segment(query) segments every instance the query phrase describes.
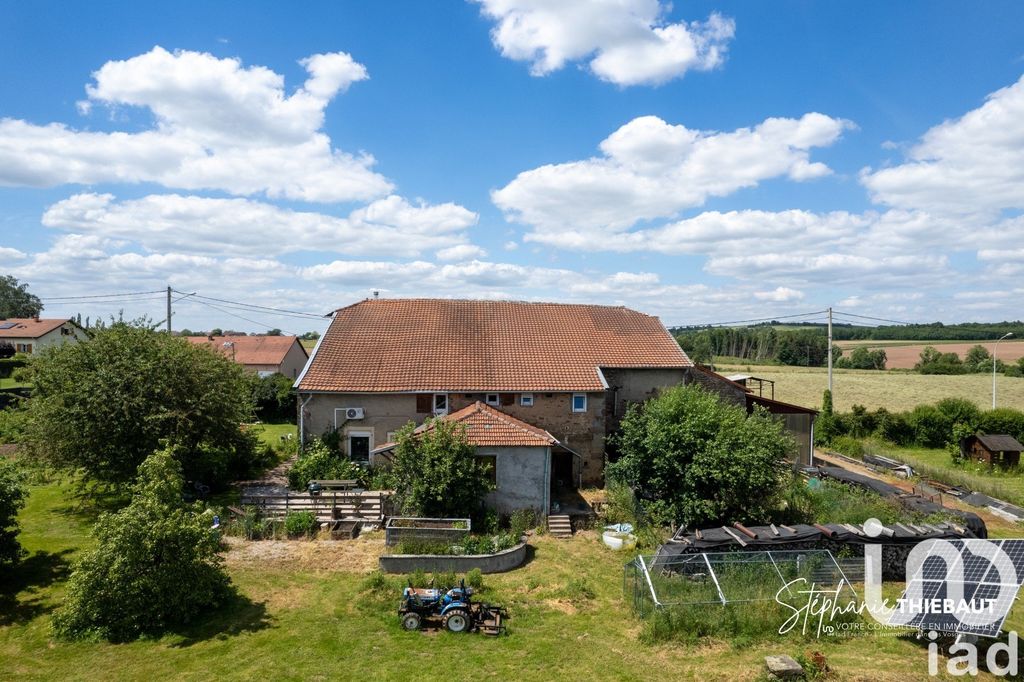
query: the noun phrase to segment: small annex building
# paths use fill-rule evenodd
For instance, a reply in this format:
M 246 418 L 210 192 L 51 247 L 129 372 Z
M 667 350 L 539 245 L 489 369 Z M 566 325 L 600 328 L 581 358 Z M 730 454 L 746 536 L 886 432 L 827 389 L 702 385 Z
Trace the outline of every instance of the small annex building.
M 475 448 L 476 456 L 486 460 L 495 489 L 484 498 L 487 505 L 502 514 L 510 514 L 517 509 L 532 508 L 543 514 L 550 506 L 552 452 L 571 452 L 547 431 L 518 419 L 482 402 L 478 401 L 462 409 L 439 418 L 465 426 L 468 443 Z M 388 442 L 375 449 L 372 454 L 379 460 L 388 460 L 397 443 Z M 415 429 L 414 434 L 422 434 L 433 429 L 436 422 L 431 421 L 421 425 Z
M 979 434 L 966 437 L 961 440 L 961 453 L 964 458 L 989 464 L 1009 468 L 1019 466 L 1021 452 L 1024 451 L 1024 446 L 1013 437 L 1005 434 Z

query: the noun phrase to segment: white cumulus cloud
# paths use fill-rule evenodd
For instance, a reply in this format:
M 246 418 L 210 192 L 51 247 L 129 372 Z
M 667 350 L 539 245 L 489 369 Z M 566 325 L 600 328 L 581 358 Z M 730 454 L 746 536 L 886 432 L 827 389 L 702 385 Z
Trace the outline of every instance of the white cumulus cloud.
M 564 230 L 599 230 L 613 232 L 623 230 L 640 221 L 669 217 L 681 210 L 703 204 L 709 197 L 724 196 L 774 177 L 804 180 L 830 174 L 828 166 L 809 160 L 811 148 L 833 145 L 850 122 L 811 112 L 798 119 L 770 118 L 754 127 L 725 132 L 691 130 L 682 125 L 672 125 L 653 115 L 637 118 L 620 127 L 600 144 L 603 155 L 579 161 L 544 166 L 523 172 L 504 187 L 492 192 L 493 202 L 505 212 L 507 218 L 534 226 L 531 238 L 537 241 L 557 241 Z
M 317 54 L 300 61 L 310 76 L 301 87 L 288 95 L 282 76 L 263 66 L 245 66 L 237 59 L 221 59 L 205 52 L 169 51 L 157 46 L 149 52 L 125 60 L 108 62 L 95 72 L 80 112 L 96 111 L 96 104 L 111 108 L 138 107 L 153 113 L 153 128 L 136 132 L 95 132 L 73 129 L 62 123 L 39 125 L 18 119 L 0 119 L 0 185 L 46 187 L 63 184 L 130 183 L 152 182 L 180 190 L 216 189 L 239 195 L 255 194 L 319 202 L 366 200 L 387 194 L 393 188 L 389 180 L 372 170 L 374 159 L 366 154 L 351 154 L 335 148 L 322 129 L 327 103 L 353 83 L 367 78 L 366 69 L 345 53 Z
M 530 63 L 530 72 L 537 77 L 563 68 L 569 62 L 586 62 L 589 68 L 598 78 L 622 86 L 646 84 L 657 85 L 682 76 L 690 70 L 710 70 L 723 63 L 729 42 L 735 33 L 735 22 L 714 12 L 703 22 L 669 22 L 664 18 L 672 6 L 656 0 L 475 0 L 481 5 L 482 13 L 497 24 L 490 33 L 494 46 L 507 58 Z

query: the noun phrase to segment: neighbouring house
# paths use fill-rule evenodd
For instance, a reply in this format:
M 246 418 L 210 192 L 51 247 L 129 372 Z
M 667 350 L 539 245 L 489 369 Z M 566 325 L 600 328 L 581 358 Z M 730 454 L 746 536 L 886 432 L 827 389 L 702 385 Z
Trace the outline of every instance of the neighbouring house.
M 968 436 L 960 441 L 961 453 L 964 458 L 1004 467 L 1015 467 L 1019 465 L 1021 452 L 1024 450 L 1024 446 L 1012 436 L 1003 434 L 980 434 Z
M 47 347 L 68 342 L 77 342 L 88 338 L 87 331 L 73 320 L 66 318 L 8 318 L 0 320 L 0 344 L 8 344 L 14 347 L 15 352 L 33 354 Z
M 249 335 L 247 336 L 192 336 L 186 337 L 192 344 L 207 345 L 262 377 L 277 373 L 292 379 L 297 379 L 308 359 L 308 355 L 297 336 L 281 336 Z
M 476 456 L 487 459 L 492 482 L 497 487 L 485 497 L 486 504 L 501 513 L 509 514 L 518 509 L 532 508 L 543 513 L 549 509 L 551 500 L 551 452 L 565 451 L 564 447 L 548 432 L 513 417 L 493 407 L 478 401 L 471 405 L 440 418 L 465 426 L 467 441 L 475 448 Z M 388 459 L 397 443 L 386 443 L 373 450 L 371 454 L 378 459 Z M 420 434 L 431 429 L 434 421 L 416 427 L 414 434 Z
M 773 412 L 800 408 L 810 424 L 816 412 L 753 396 L 746 388 L 693 364 L 657 318 L 624 307 L 503 301 L 415 299 L 369 299 L 335 311 L 331 324 L 319 341 L 296 384 L 299 402 L 300 439 L 338 431 L 343 449 L 352 460 L 376 462 L 375 448 L 394 441 L 394 433 L 405 424 L 459 412 L 479 402 L 554 439 L 548 464 L 541 456 L 531 460 L 553 489 L 602 484 L 605 461 L 616 454 L 607 437 L 615 433 L 629 405 L 654 397 L 660 389 L 680 384 L 698 383 L 751 411 L 754 398 Z M 502 488 L 503 465 L 496 465 L 497 485 Z

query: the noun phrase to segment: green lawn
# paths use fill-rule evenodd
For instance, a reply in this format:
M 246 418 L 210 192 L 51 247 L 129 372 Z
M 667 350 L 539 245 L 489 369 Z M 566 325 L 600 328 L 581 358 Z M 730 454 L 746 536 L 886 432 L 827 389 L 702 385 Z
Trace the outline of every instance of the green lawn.
M 881 407 L 894 411 L 909 410 L 918 404 L 935 402 L 948 397 L 961 397 L 975 402 L 978 406 L 986 409 L 991 407 L 991 375 L 983 374 L 957 375 L 923 375 L 907 371 L 834 370 L 833 392 L 834 406 L 837 411 L 849 411 L 853 404 L 861 404 L 870 409 Z M 820 409 L 823 391 L 827 388 L 827 370 L 823 368 L 811 368 L 775 365 L 736 364 L 716 364 L 716 372 L 726 375 L 744 373 L 775 381 L 775 399 L 782 401 Z M 997 377 L 998 406 L 1024 409 L 1024 379 L 1001 376 Z
M 292 435 L 293 439 L 297 437 L 297 426 L 292 423 L 285 422 L 279 423 L 263 422 L 252 428 L 258 429 L 261 441 L 277 448 L 282 442 L 281 437 L 290 434 Z
M 22 516 L 22 542 L 31 555 L 0 588 L 0 670 L 4 679 L 205 680 L 242 679 L 295 680 L 422 680 L 607 680 L 752 680 L 760 678 L 765 654 L 822 651 L 839 680 L 905 680 L 926 678 L 926 650 L 910 639 L 889 637 L 835 641 L 805 641 L 791 637 L 777 642 L 736 647 L 726 642 L 707 641 L 699 646 L 641 644 L 642 627 L 622 598 L 622 564 L 629 558 L 604 549 L 594 532 L 581 533 L 569 541 L 535 536 L 531 561 L 524 567 L 503 575 L 485 576 L 486 598 L 506 603 L 512 613 L 508 637 L 495 639 L 474 635 L 406 633 L 399 628 L 396 615 L 398 578 L 391 580 L 394 590 L 374 595 L 363 584 L 383 545 L 380 533 L 351 542 L 245 543 L 228 555 L 228 568 L 245 601 L 182 633 L 122 645 L 53 642 L 49 628 L 50 614 L 61 598 L 68 564 L 88 541 L 89 515 L 73 511 L 58 484 L 35 487 Z M 573 603 L 566 598 L 568 581 L 582 576 L 594 597 Z
M 26 382 L 20 382 L 14 379 L 10 378 L 0 378 L 0 389 L 28 387 L 30 384 Z

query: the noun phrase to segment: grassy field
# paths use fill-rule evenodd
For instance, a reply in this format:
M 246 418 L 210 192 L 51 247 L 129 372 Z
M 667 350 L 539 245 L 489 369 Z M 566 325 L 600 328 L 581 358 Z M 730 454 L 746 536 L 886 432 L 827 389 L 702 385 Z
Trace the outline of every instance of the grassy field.
M 15 388 L 26 387 L 31 385 L 25 382 L 20 382 L 14 379 L 10 378 L 0 378 L 0 389 Z
M 485 577 L 485 599 L 504 602 L 512 612 L 508 636 L 497 639 L 444 633 L 408 633 L 400 630 L 395 613 L 400 579 L 391 579 L 385 591 L 370 592 L 366 581 L 384 544 L 378 532 L 350 542 L 308 541 L 248 543 L 232 539 L 226 565 L 244 600 L 204 624 L 159 639 L 122 644 L 56 642 L 50 634 L 50 614 L 61 599 L 70 562 L 90 541 L 86 530 L 91 517 L 69 507 L 58 484 L 36 486 L 22 515 L 22 543 L 31 555 L 0 585 L 0 670 L 4 679 L 128 680 L 153 679 L 390 680 L 394 679 L 631 680 L 760 680 L 765 654 L 822 652 L 840 680 L 891 680 L 926 679 L 926 649 L 911 639 L 891 637 L 849 638 L 838 641 L 804 640 L 791 635 L 778 642 L 740 645 L 714 640 L 695 645 L 649 645 L 639 641 L 643 628 L 622 597 L 622 565 L 628 558 L 605 549 L 594 532 L 582 532 L 569 541 L 535 535 L 530 560 L 523 568 L 504 574 Z M 570 589 L 572 579 L 583 579 L 588 590 Z
M 259 429 L 259 436 L 262 441 L 274 447 L 279 446 L 282 441 L 282 436 L 291 435 L 293 439 L 297 437 L 297 428 L 296 424 L 285 422 L 278 423 L 268 422 L 263 422 L 251 428 Z
M 887 358 L 886 367 L 890 369 L 912 369 L 919 360 L 921 353 L 925 347 L 932 346 L 944 353 L 951 352 L 957 353 L 961 359 L 965 358 L 968 351 L 976 345 L 982 344 L 990 353 L 993 349 L 993 341 L 958 341 L 952 340 L 933 342 L 911 341 L 853 341 L 837 342 L 836 345 L 844 349 L 846 356 L 854 347 L 864 347 L 872 350 L 880 348 L 886 351 Z M 1004 362 L 1012 364 L 1024 355 L 1024 341 L 1015 341 L 1011 339 L 1000 343 L 997 352 L 997 357 Z
M 835 410 L 847 411 L 855 404 L 861 404 L 871 409 L 882 407 L 895 411 L 907 410 L 918 404 L 935 402 L 946 397 L 961 397 L 971 400 L 983 408 L 991 408 L 991 375 L 982 374 L 962 375 L 923 375 L 907 372 L 863 370 L 834 370 L 833 395 Z M 820 408 L 823 392 L 827 387 L 827 369 L 772 365 L 722 364 L 715 367 L 720 374 L 744 373 L 775 381 L 775 398 L 785 402 Z M 998 406 L 1024 409 L 1024 379 L 1005 377 L 1000 374 L 997 378 Z

